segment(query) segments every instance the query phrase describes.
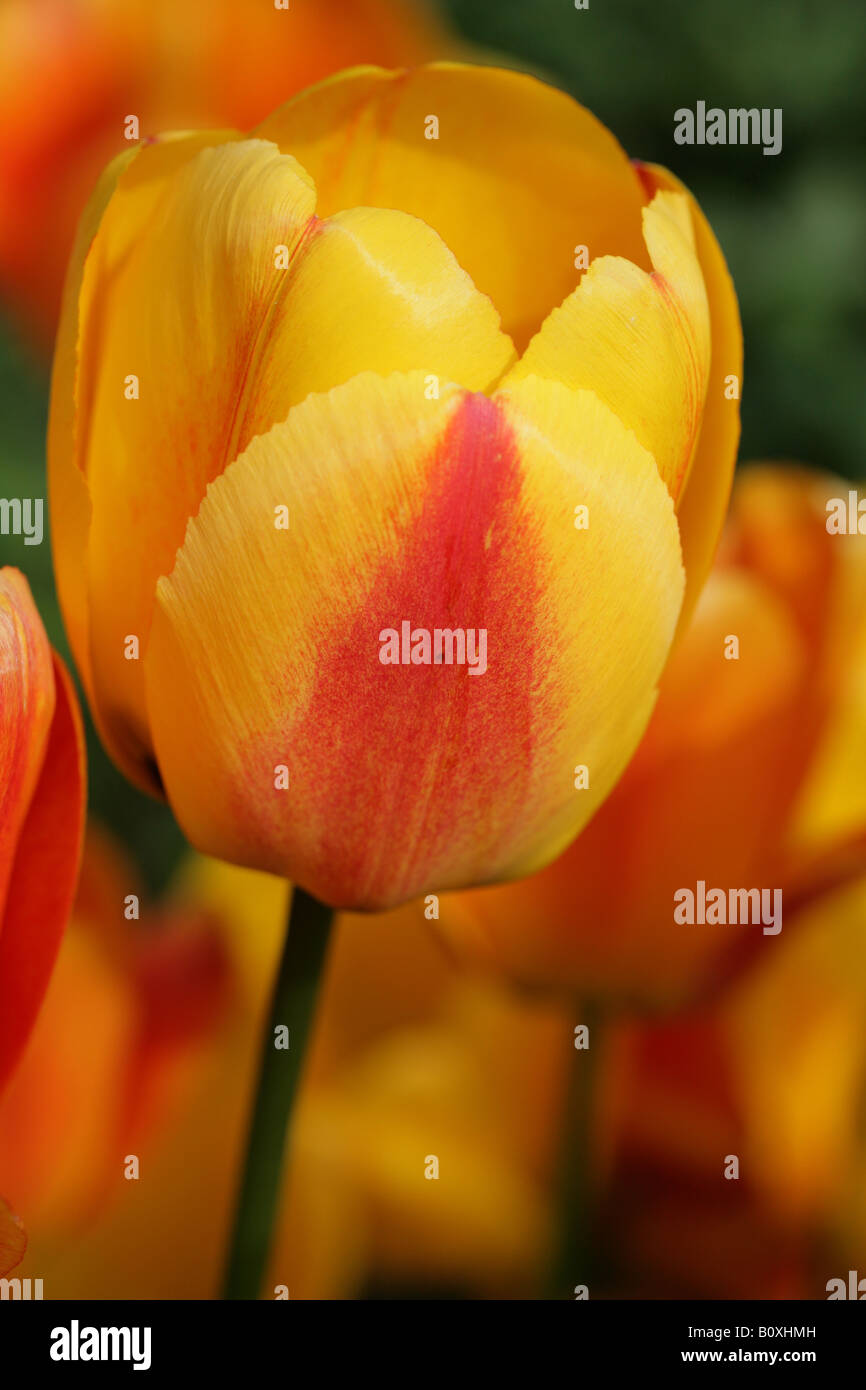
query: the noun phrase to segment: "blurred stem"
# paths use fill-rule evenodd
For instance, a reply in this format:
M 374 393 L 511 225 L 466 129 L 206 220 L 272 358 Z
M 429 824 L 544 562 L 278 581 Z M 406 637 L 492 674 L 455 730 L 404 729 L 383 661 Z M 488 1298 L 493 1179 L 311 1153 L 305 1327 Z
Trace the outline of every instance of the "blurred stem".
M 327 951 L 334 912 L 299 889 L 293 889 L 288 924 L 268 1021 L 262 1038 L 259 1076 L 223 1294 L 226 1299 L 257 1299 L 271 1248 L 271 1239 L 279 1192 L 284 1152 Z M 289 1029 L 289 1045 L 286 1050 L 275 1047 L 276 1029 L 283 1024 Z
M 574 1022 L 588 1026 L 589 1047 L 584 1050 L 575 1048 L 571 1057 L 564 1109 L 557 1188 L 558 1198 L 554 1210 L 557 1221 L 547 1295 L 549 1299 L 573 1298 L 575 1285 L 586 1284 L 592 1296 L 592 1231 L 594 1215 L 595 1179 L 593 1164 L 597 1088 L 599 1069 L 599 1052 L 602 1041 L 599 1009 L 593 1004 L 587 1004 Z

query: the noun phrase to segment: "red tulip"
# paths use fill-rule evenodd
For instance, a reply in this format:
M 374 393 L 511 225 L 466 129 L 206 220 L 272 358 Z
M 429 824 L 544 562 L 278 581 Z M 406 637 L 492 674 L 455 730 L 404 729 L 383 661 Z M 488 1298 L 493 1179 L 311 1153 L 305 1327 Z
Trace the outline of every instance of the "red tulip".
M 51 648 L 24 577 L 13 568 L 0 569 L 0 1091 L 16 1065 L 42 1002 L 69 913 L 79 866 L 84 810 L 85 771 L 83 738 L 77 700 L 66 668 Z

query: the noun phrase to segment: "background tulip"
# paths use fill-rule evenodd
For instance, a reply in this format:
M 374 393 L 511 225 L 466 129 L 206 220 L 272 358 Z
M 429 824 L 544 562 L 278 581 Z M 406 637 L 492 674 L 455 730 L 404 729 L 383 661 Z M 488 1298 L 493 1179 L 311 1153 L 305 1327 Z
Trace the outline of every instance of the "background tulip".
M 384 915 L 344 916 L 338 924 L 283 1183 L 275 1245 L 262 1296 L 286 1283 L 293 1299 L 425 1294 L 495 1298 L 536 1296 L 557 1219 L 552 1178 L 572 1039 L 570 1014 L 548 1001 L 526 999 L 455 967 L 414 904 Z M 841 1259 L 860 1259 L 855 1230 L 839 1230 L 837 1207 L 846 1177 L 861 1172 L 855 1097 L 863 1081 L 863 982 L 856 940 L 859 887 L 813 906 L 800 928 L 713 1007 L 675 1021 L 613 1024 L 603 1050 L 592 1145 L 599 1157 L 593 1226 L 592 1296 L 817 1298 Z M 132 1062 L 142 1009 L 130 956 L 177 935 L 150 918 L 125 926 L 117 951 L 94 905 L 108 901 L 116 917 L 115 856 L 91 836 L 76 911 L 39 1027 L 0 1114 L 0 1185 L 26 1175 L 18 1205 L 33 1233 L 20 1275 L 44 1278 L 47 1297 L 202 1298 L 216 1296 L 267 985 L 279 953 L 284 887 L 275 879 L 192 857 L 159 910 L 176 924 L 206 920 L 226 948 L 232 986 L 206 1024 L 161 1055 L 164 1104 L 136 1119 L 140 1071 Z M 59 1173 L 52 1097 L 62 1093 L 80 1103 L 67 1119 L 70 1160 Z M 51 1046 L 63 997 L 70 1053 L 89 1062 L 73 1071 Z M 142 1181 L 125 1181 L 122 1160 L 131 1150 L 140 1156 Z M 740 1180 L 723 1178 L 725 1155 L 740 1156 Z M 440 1179 L 425 1179 L 425 1160 L 431 1152 L 440 1158 Z M 119 882 L 135 882 L 125 864 Z
M 70 909 L 79 862 L 84 806 L 84 766 L 82 734 L 76 697 L 63 664 L 52 651 L 22 574 L 6 567 L 0 571 L 0 1089 L 8 1079 L 22 1051 L 44 995 Z
M 258 0 L 188 0 L 181 8 L 168 0 L 6 0 L 0 9 L 0 295 L 43 349 L 50 349 L 59 309 L 63 275 L 79 216 L 102 166 L 124 146 L 129 115 L 138 120 L 142 137 L 167 129 L 253 125 L 292 93 L 342 67 L 355 62 L 417 62 L 444 50 L 444 32 L 420 0 L 316 0 L 281 9 Z
M 696 593 L 721 524 L 733 463 L 738 403 L 725 397 L 724 378 L 741 370 L 736 303 L 714 238 L 687 195 L 659 170 L 635 171 L 607 131 L 567 97 L 519 74 L 440 63 L 406 75 L 359 68 L 310 90 L 267 119 L 250 137 L 204 135 L 155 142 L 118 161 L 106 173 L 79 231 L 55 363 L 50 444 L 55 550 L 61 604 L 96 721 L 111 753 L 138 785 L 165 791 L 186 833 L 200 849 L 287 876 L 331 904 L 374 909 L 426 890 L 529 873 L 571 839 L 609 792 L 643 731 L 682 605 L 682 558 Z M 424 628 L 485 628 L 492 644 L 488 671 L 475 681 L 462 669 L 382 666 L 378 634 L 407 620 Z M 591 249 L 591 266 L 577 285 L 575 226 Z M 590 788 L 574 792 L 574 762 L 590 767 Z M 421 744 L 405 720 L 410 703 L 428 733 Z M 440 122 L 439 140 L 424 138 L 428 112 Z
M 861 872 L 866 861 L 866 803 L 862 797 L 863 678 L 866 625 L 866 537 L 828 534 L 826 502 L 846 491 L 842 481 L 802 469 L 753 465 L 740 476 L 721 554 L 692 621 L 665 674 L 658 705 L 640 748 L 616 790 L 583 835 L 555 863 L 529 881 L 442 900 L 439 927 L 461 951 L 523 981 L 643 1006 L 668 1007 L 684 1002 L 755 957 L 775 950 L 775 940 L 750 927 L 676 924 L 673 893 L 681 887 L 783 887 L 784 932 L 795 930 L 797 908 Z M 738 660 L 724 659 L 732 635 L 740 643 Z
M 155 913 L 145 907 L 140 923 L 118 922 L 118 890 L 137 886 L 132 867 L 90 830 L 76 909 L 39 1025 L 0 1112 L 0 1185 L 14 1191 L 32 1237 L 20 1274 L 45 1279 L 45 1297 L 202 1298 L 217 1297 L 266 995 L 279 953 L 286 887 L 272 878 L 191 856 Z M 564 1027 L 559 1009 L 515 1000 L 501 987 L 457 972 L 415 906 L 387 914 L 343 917 L 337 926 L 283 1183 L 274 1252 L 263 1295 L 286 1282 L 292 1298 L 342 1298 L 395 1287 L 492 1297 L 531 1292 L 549 1242 L 550 1216 L 546 1187 L 561 1091 Z M 204 920 L 225 951 L 229 987 L 207 1020 L 155 1054 L 136 961 L 157 955 Z M 205 983 L 188 965 L 164 975 L 164 997 L 174 1000 Z M 141 1043 L 148 1043 L 150 1075 L 163 1101 L 142 1114 Z M 140 1182 L 124 1179 L 124 1159 L 131 1152 L 140 1157 Z M 432 1151 L 442 1164 L 440 1181 L 425 1179 L 425 1156 Z M 58 1134 L 65 1127 L 65 1162 L 57 1164 Z M 68 1044 L 62 1056 L 53 1044 L 60 1026 Z
M 144 1182 L 155 1136 L 176 1122 L 200 1068 L 203 1046 L 211 1046 L 229 1007 L 233 975 L 215 916 L 199 907 L 145 907 L 141 920 L 126 917 L 130 896 L 142 894 L 133 868 L 106 833 L 90 826 L 71 920 L 37 1021 L 21 1059 L 0 1100 L 0 1187 L 21 1214 L 30 1239 L 22 1275 L 45 1279 L 45 1297 L 59 1296 L 54 1275 L 67 1250 L 74 1250 L 84 1231 L 106 1219 L 121 1192 L 134 1207 L 138 1182 L 125 1176 L 129 1155 L 142 1158 Z
M 625 1027 L 617 1096 L 616 1156 L 601 1217 L 608 1257 L 618 1266 L 617 1281 L 632 1280 L 640 1297 L 648 1287 L 661 1297 L 824 1298 L 827 1279 L 863 1263 L 863 1233 L 849 1181 L 862 1182 L 862 1110 L 866 1084 L 866 984 L 862 927 L 866 874 L 858 882 L 815 903 L 803 914 L 801 923 L 710 1009 L 695 1010 L 682 1019 L 653 1025 Z M 736 1179 L 724 1176 L 732 1154 L 740 1164 Z M 838 1214 L 843 1193 L 849 1214 L 842 1230 Z

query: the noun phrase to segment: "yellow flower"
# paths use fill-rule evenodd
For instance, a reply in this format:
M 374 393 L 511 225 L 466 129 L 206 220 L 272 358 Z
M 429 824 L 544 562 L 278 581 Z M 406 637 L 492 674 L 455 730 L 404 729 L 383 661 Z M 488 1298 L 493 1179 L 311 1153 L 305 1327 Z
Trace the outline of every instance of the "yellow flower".
M 712 233 L 690 197 L 662 170 L 634 167 L 602 125 L 569 98 L 524 75 L 445 63 L 400 73 L 355 68 L 300 95 L 244 138 L 231 131 L 166 138 L 138 149 L 109 167 L 83 221 L 69 276 L 55 364 L 49 449 L 56 571 L 67 627 L 98 726 L 113 757 L 140 786 L 165 793 L 192 843 L 211 854 L 288 877 L 331 905 L 369 909 L 396 904 L 423 891 L 518 877 L 543 865 L 575 836 L 613 787 L 644 730 L 684 602 L 688 608 L 708 569 L 727 503 L 738 428 L 739 324 L 732 287 Z M 590 789 L 575 791 L 574 765 L 589 767 Z

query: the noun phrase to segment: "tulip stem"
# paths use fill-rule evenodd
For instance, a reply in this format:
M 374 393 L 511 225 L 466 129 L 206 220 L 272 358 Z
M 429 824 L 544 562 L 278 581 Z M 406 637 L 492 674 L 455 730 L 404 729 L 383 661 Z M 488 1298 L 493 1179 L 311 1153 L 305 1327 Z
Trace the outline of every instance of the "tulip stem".
M 266 1029 L 262 1039 L 258 1083 L 247 1143 L 245 1164 L 238 1201 L 223 1294 L 226 1299 L 258 1299 L 271 1247 L 274 1219 L 277 1209 L 284 1153 L 330 938 L 333 911 L 298 888 L 293 889 L 287 930 Z M 288 1029 L 288 1046 L 278 1046 L 286 1038 L 283 1029 Z
M 591 1297 L 593 1201 L 595 1194 L 595 1175 L 593 1165 L 595 1141 L 596 1096 L 599 1067 L 599 1052 L 602 1042 L 599 1012 L 594 1006 L 585 1006 L 578 1021 L 587 1027 L 589 1047 L 575 1047 L 570 1057 L 563 1117 L 557 1186 L 558 1200 L 555 1212 L 557 1221 L 547 1296 L 551 1299 L 574 1298 L 577 1285 L 585 1285 Z

